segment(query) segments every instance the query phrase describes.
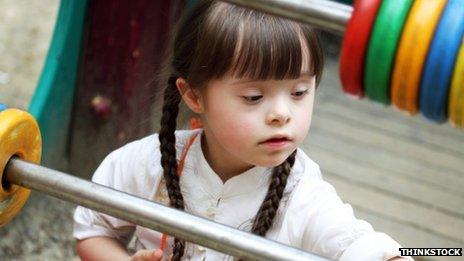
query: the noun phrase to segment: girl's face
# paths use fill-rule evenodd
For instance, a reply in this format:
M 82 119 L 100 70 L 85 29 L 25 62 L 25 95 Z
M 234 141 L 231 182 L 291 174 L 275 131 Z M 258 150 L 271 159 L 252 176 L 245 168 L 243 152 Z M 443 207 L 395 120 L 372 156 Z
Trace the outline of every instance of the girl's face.
M 203 125 L 206 138 L 206 153 L 212 162 L 212 166 L 231 165 L 237 170 L 244 171 L 255 165 L 265 167 L 274 167 L 282 163 L 302 142 L 306 136 L 310 127 L 315 91 L 315 77 L 305 72 L 299 79 L 285 80 L 249 81 L 227 77 L 217 80 L 211 81 L 203 92 L 203 101 L 204 110 L 202 114 Z M 284 135 L 291 139 L 286 146 L 279 148 L 273 148 L 262 143 L 276 135 Z

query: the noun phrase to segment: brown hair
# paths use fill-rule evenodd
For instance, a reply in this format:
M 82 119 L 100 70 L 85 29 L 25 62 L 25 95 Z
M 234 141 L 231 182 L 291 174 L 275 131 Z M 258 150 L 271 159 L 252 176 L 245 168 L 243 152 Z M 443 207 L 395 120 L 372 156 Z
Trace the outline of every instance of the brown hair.
M 184 209 L 184 203 L 177 174 L 177 167 L 175 143 L 175 132 L 181 97 L 176 87 L 176 79 L 180 77 L 184 78 L 192 88 L 204 88 L 210 80 L 219 79 L 229 73 L 235 78 L 249 78 L 257 80 L 269 80 L 295 79 L 300 77 L 303 60 L 303 48 L 307 48 L 310 57 L 308 66 L 315 77 L 318 84 L 322 73 L 323 61 L 321 48 L 317 36 L 310 26 L 219 1 L 209 0 L 200 0 L 191 10 L 183 15 L 177 24 L 169 46 L 167 64 L 162 74 L 169 76 L 168 83 L 164 90 L 164 98 L 159 135 L 161 155 L 161 161 L 171 206 L 178 209 Z M 296 150 L 283 163 L 274 168 L 267 194 L 254 220 L 251 233 L 264 236 L 272 224 L 290 173 L 295 160 Z M 180 260 L 184 252 L 185 243 L 175 237 L 172 260 Z

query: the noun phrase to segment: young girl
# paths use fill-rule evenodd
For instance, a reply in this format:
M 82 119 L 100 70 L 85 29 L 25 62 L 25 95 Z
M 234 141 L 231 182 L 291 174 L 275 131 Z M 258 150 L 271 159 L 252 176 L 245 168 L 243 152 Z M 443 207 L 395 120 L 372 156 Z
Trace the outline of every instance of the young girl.
M 181 18 L 171 46 L 170 73 L 164 93 L 164 101 L 160 132 L 131 143 L 109 154 L 94 174 L 93 181 L 215 221 L 333 259 L 348 260 L 400 260 L 399 251 L 400 245 L 384 233 L 375 232 L 369 223 L 355 218 L 351 206 L 342 202 L 331 185 L 322 180 L 319 167 L 298 147 L 306 137 L 310 126 L 315 90 L 321 76 L 323 64 L 322 52 L 314 31 L 307 25 L 218 1 L 201 1 L 188 13 Z M 77 252 L 85 260 L 160 260 L 163 255 L 174 260 L 186 259 L 201 260 L 232 260 L 230 256 L 100 213 L 79 206 L 75 212 L 74 236 L 78 239 Z M 192 130 L 175 130 L 180 103 L 182 99 L 190 110 L 199 115 L 203 127 Z M 136 237 L 136 253 L 130 256 L 125 247 L 134 232 Z

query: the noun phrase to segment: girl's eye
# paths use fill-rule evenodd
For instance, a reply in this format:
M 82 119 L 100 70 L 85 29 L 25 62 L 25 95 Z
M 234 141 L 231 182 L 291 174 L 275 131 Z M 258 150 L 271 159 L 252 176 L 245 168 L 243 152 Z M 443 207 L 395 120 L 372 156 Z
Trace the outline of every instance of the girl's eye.
M 242 96 L 247 102 L 252 103 L 259 101 L 263 96 L 261 95 L 257 95 L 259 96 Z M 299 91 L 294 93 L 295 96 L 298 97 L 302 97 L 307 94 L 308 94 L 309 90 L 304 90 L 306 91 Z
M 241 96 L 248 102 L 255 102 L 259 100 L 259 99 L 263 97 L 264 96 L 261 95 L 257 96 Z
M 301 91 L 295 92 L 296 95 L 294 96 L 301 97 L 305 95 L 308 94 L 309 90 L 304 90 L 306 91 Z

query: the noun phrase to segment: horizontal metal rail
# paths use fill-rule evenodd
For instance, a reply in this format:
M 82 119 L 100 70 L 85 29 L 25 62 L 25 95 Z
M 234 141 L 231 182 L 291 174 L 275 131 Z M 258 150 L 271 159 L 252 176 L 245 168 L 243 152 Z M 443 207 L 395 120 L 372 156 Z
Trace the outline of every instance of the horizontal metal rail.
M 54 170 L 50 169 L 15 158 L 12 158 L 7 165 L 5 173 L 7 179 L 10 183 L 37 190 L 61 199 L 149 228 L 158 231 L 184 239 L 188 241 L 235 256 L 249 260 L 328 260 L 319 256 L 258 236 L 181 211 L 104 186 Z
M 272 14 L 314 25 L 324 30 L 339 34 L 344 34 L 346 26 L 352 14 L 353 9 L 351 6 L 331 1 L 323 0 L 221 0 L 223 1 Z

